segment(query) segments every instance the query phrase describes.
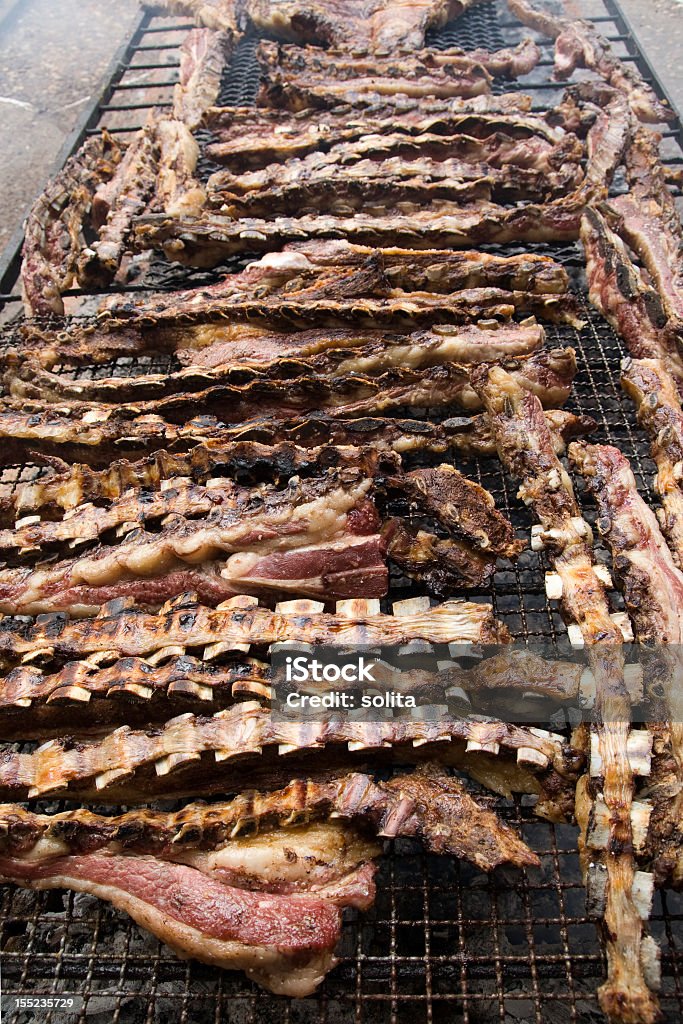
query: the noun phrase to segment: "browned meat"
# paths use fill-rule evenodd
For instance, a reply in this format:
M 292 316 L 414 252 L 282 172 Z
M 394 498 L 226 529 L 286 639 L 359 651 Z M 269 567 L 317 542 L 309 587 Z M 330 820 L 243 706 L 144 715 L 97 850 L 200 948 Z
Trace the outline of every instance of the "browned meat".
M 583 174 L 579 163 L 570 159 L 561 163 L 557 169 L 524 168 L 508 161 L 526 148 L 518 140 L 490 135 L 486 140 L 458 138 L 458 145 L 440 136 L 424 135 L 414 140 L 404 135 L 372 137 L 359 143 L 337 145 L 327 152 L 314 153 L 260 170 L 239 174 L 223 171 L 213 174 L 208 183 L 208 202 L 233 217 L 287 215 L 298 211 L 346 214 L 361 210 L 377 212 L 394 209 L 400 202 L 402 211 L 408 212 L 410 202 L 418 209 L 422 203 L 445 201 L 462 205 L 477 199 L 494 199 L 501 202 L 533 199 L 543 201 L 559 196 L 578 184 Z M 468 159 L 450 155 L 460 149 Z M 551 153 L 559 160 L 561 155 L 556 147 Z M 478 162 L 468 158 L 481 156 Z
M 22 525 L 0 532 L 0 548 L 15 565 L 18 553 L 82 548 L 114 533 L 125 538 L 115 545 L 107 541 L 75 558 L 39 568 L 0 571 L 0 595 L 23 608 L 44 611 L 75 607 L 86 613 L 103 602 L 96 596 L 104 587 L 105 601 L 121 593 L 144 596 L 153 584 L 157 589 L 146 600 L 156 604 L 165 597 L 164 581 L 182 573 L 184 566 L 202 566 L 195 574 L 201 579 L 212 578 L 209 590 L 197 589 L 210 604 L 252 588 L 299 592 L 313 596 L 318 593 L 318 577 L 329 588 L 324 597 L 360 597 L 359 584 L 386 588 L 383 548 L 375 535 L 382 524 L 373 501 L 384 503 L 385 493 L 408 502 L 412 515 L 428 516 L 457 538 L 458 565 L 453 564 L 449 574 L 441 564 L 441 590 L 463 581 L 480 584 L 492 574 L 496 557 L 516 557 L 523 546 L 487 491 L 449 466 L 403 473 L 389 456 L 381 460 L 382 477 L 379 460 L 353 458 L 353 449 L 329 454 L 329 467 L 310 479 L 246 487 L 222 476 L 208 479 L 209 467 L 202 473 L 197 459 L 199 483 L 187 477 L 169 477 L 157 489 L 133 486 L 109 503 L 86 503 L 70 510 L 64 518 Z M 439 551 L 446 555 L 453 542 L 439 541 Z M 233 554 L 219 571 L 218 557 Z M 394 561 L 393 543 L 388 540 L 387 549 Z M 466 569 L 470 561 L 476 563 L 476 573 Z M 423 572 L 429 572 L 429 560 L 424 558 Z M 411 574 L 425 578 L 415 566 Z
M 334 963 L 333 950 L 339 934 L 339 909 L 351 905 L 365 910 L 374 901 L 374 860 L 381 851 L 373 837 L 417 836 L 429 850 L 469 859 L 485 871 L 507 862 L 522 866 L 538 865 L 538 860 L 511 829 L 470 797 L 460 783 L 432 765 L 413 773 L 377 783 L 368 775 L 353 772 L 328 781 L 296 780 L 274 793 L 246 792 L 227 804 L 189 805 L 173 815 L 139 809 L 114 818 L 93 814 L 84 809 L 51 816 L 33 814 L 13 804 L 0 807 L 0 874 L 20 885 L 37 888 L 64 887 L 93 893 L 130 912 L 135 920 L 180 952 L 221 966 L 242 968 L 258 983 L 283 994 L 302 996 L 311 991 Z
M 78 264 L 78 280 L 83 288 L 96 287 L 110 282 L 117 272 L 125 247 L 133 217 L 143 212 L 153 194 L 157 178 L 157 163 L 158 153 L 154 126 L 159 114 L 153 111 L 146 125 L 138 132 L 129 145 L 113 176 L 96 191 L 93 201 L 93 224 L 99 231 L 98 239 L 80 252 Z
M 188 15 L 194 18 L 197 25 L 210 29 L 226 32 L 233 38 L 237 38 L 236 4 L 235 0 L 151 0 L 150 6 L 154 8 L 165 9 L 172 13 Z
M 427 29 L 441 27 L 474 4 L 478 0 L 277 0 L 239 0 L 238 10 L 241 17 L 259 31 L 297 42 L 325 46 L 345 46 L 351 38 L 354 46 L 378 54 L 420 49 L 424 46 Z
M 526 168 L 543 169 L 543 160 L 556 170 L 552 150 L 562 146 L 561 156 L 575 153 L 576 143 L 561 128 L 552 126 L 545 117 L 528 112 L 529 98 L 515 93 L 508 96 L 483 96 L 467 101 L 441 101 L 425 110 L 425 104 L 416 100 L 414 109 L 380 106 L 371 110 L 355 110 L 349 107 L 327 112 L 323 120 L 317 111 L 307 111 L 294 115 L 286 111 L 248 108 L 216 108 L 208 110 L 205 120 L 220 141 L 207 148 L 207 155 L 237 171 L 262 168 L 315 152 L 326 152 L 338 146 L 346 146 L 348 155 L 373 153 L 372 145 L 381 146 L 383 138 L 402 135 L 416 147 L 421 136 L 437 136 L 450 142 L 450 155 L 455 158 L 482 160 L 484 153 L 495 153 L 495 138 L 507 144 L 511 162 Z M 518 141 L 517 149 L 510 148 L 512 140 Z M 556 111 L 553 120 L 562 118 Z
M 30 316 L 55 314 L 62 316 L 65 310 L 62 295 L 75 281 L 78 259 L 85 244 L 84 229 L 88 224 L 94 196 L 99 186 L 111 179 L 122 156 L 121 147 L 104 131 L 101 136 L 94 136 L 86 142 L 76 155 L 69 159 L 60 173 L 48 185 L 31 209 L 26 222 L 21 274 L 25 313 Z
M 569 194 L 542 205 L 532 203 L 508 208 L 482 200 L 461 207 L 442 199 L 409 214 L 391 212 L 391 216 L 362 213 L 344 216 L 305 214 L 299 217 L 247 218 L 237 221 L 212 212 L 197 218 L 138 217 L 136 223 L 136 245 L 142 249 L 155 248 L 163 250 L 168 258 L 191 265 L 210 266 L 240 251 L 271 250 L 302 237 L 314 239 L 341 238 L 363 245 L 409 245 L 415 248 L 455 248 L 514 241 L 564 241 L 578 239 L 581 215 L 586 205 L 603 199 L 629 139 L 630 123 L 628 108 L 620 93 L 606 87 L 598 94 L 586 86 L 580 91 L 589 101 L 598 98 L 602 104 L 587 137 L 588 162 L 584 180 Z
M 652 359 L 625 361 L 621 380 L 624 390 L 635 403 L 638 420 L 650 435 L 652 456 L 657 466 L 654 488 L 661 498 L 662 506 L 658 513 L 661 528 L 668 541 L 675 561 L 679 568 L 683 568 L 683 491 L 681 487 L 683 476 L 683 412 L 676 382 L 670 372 L 670 363 Z
M 587 208 L 582 219 L 581 238 L 586 258 L 586 268 L 591 302 L 625 341 L 632 355 L 638 359 L 663 359 L 683 388 L 683 362 L 674 333 L 668 326 L 668 318 L 658 294 L 644 279 L 642 272 L 634 263 L 623 241 L 610 227 L 601 211 L 594 208 Z
M 155 188 L 148 209 L 162 211 L 171 216 L 197 216 L 201 213 L 206 201 L 205 190 L 194 176 L 199 154 L 198 146 L 187 126 L 179 120 L 164 118 L 157 121 L 154 128 L 158 151 L 158 157 Z
M 215 105 L 219 95 L 222 72 L 234 49 L 234 37 L 229 33 L 198 28 L 188 33 L 180 49 L 180 62 L 179 83 L 175 86 L 173 104 L 173 117 L 193 131 L 200 126 L 208 109 Z
M 227 427 L 220 418 L 202 414 L 179 425 L 137 406 L 104 406 L 97 403 L 70 402 L 68 406 L 28 400 L 0 405 L 0 460 L 7 464 L 32 460 L 57 466 L 58 472 L 67 469 L 65 458 L 96 467 L 103 467 L 122 457 L 135 457 L 158 450 L 160 445 L 175 451 L 186 451 L 200 442 L 219 442 L 232 439 L 257 440 L 268 444 L 291 440 L 305 446 L 331 442 L 339 444 L 368 444 L 402 452 L 425 449 L 443 452 L 452 449 L 464 457 L 495 454 L 495 449 L 485 417 L 454 417 L 437 426 L 423 420 L 370 418 L 346 419 L 318 414 L 299 416 L 294 419 L 261 417 Z M 553 440 L 560 453 L 565 439 L 594 431 L 595 423 L 587 417 L 577 417 L 562 410 L 546 410 L 546 416 L 553 427 Z M 0 499 L 0 511 L 6 507 L 6 499 Z
M 660 531 L 655 514 L 639 495 L 633 473 L 626 457 L 615 447 L 574 442 L 569 447 L 570 458 L 589 485 L 599 510 L 598 528 L 612 552 L 615 571 L 628 609 L 642 639 L 680 645 L 683 641 L 683 574 L 677 567 Z
M 11 659 L 38 650 L 48 650 L 63 658 L 79 658 L 100 651 L 117 651 L 123 657 L 142 657 L 164 648 L 187 645 L 191 630 L 191 646 L 209 655 L 210 646 L 221 643 L 224 651 L 242 649 L 242 645 L 266 646 L 282 641 L 331 645 L 357 642 L 369 645 L 403 643 L 417 638 L 433 643 L 465 642 L 504 643 L 509 637 L 507 629 L 494 619 L 490 605 L 452 600 L 432 608 L 414 610 L 411 602 L 394 606 L 407 614 L 397 617 L 368 611 L 367 603 L 354 614 L 326 615 L 308 602 L 297 602 L 276 613 L 260 607 L 254 599 L 234 598 L 222 608 L 211 609 L 197 604 L 196 595 L 182 595 L 154 614 L 129 609 L 119 601 L 103 608 L 97 619 L 70 620 L 67 616 L 47 616 L 28 627 L 5 621 L 0 636 L 0 653 Z
M 217 383 L 203 390 L 180 392 L 153 400 L 138 402 L 134 407 L 140 415 L 151 414 L 178 423 L 187 423 L 188 412 L 201 407 L 204 415 L 220 417 L 225 421 L 239 423 L 259 415 L 285 419 L 316 411 L 352 418 L 399 408 L 426 409 L 446 408 L 452 405 L 468 410 L 479 410 L 482 404 L 471 386 L 472 365 L 448 363 L 425 369 L 414 370 L 394 368 L 374 378 L 358 374 L 327 378 L 313 374 L 282 380 L 260 376 L 255 372 L 248 374 L 249 382 L 242 385 Z M 551 407 L 561 405 L 568 399 L 576 370 L 576 357 L 573 349 L 552 349 L 501 362 L 525 388 L 538 396 L 543 404 Z M 57 375 L 45 373 L 35 385 L 16 377 L 11 384 L 14 395 L 56 400 L 78 400 L 83 391 Z M 25 401 L 15 405 L 11 398 L 0 403 L 0 437 L 3 432 L 3 420 L 8 428 L 18 428 L 16 413 L 25 411 Z M 94 409 L 95 417 L 107 417 L 107 406 Z
M 105 851 L 150 855 L 166 860 L 185 862 L 224 877 L 241 887 L 290 892 L 299 888 L 327 890 L 343 871 L 358 868 L 358 852 L 364 849 L 353 828 L 380 838 L 417 837 L 430 852 L 465 858 L 487 872 L 506 862 L 522 867 L 538 864 L 537 858 L 509 827 L 470 797 L 462 783 L 435 765 L 426 765 L 409 774 L 396 775 L 384 783 L 362 773 L 348 773 L 332 779 L 297 779 L 275 792 L 245 792 L 228 802 L 216 804 L 188 804 L 180 812 L 167 813 L 142 809 L 115 817 L 104 817 L 84 809 L 53 815 L 38 815 L 14 805 L 0 806 L 3 855 L 27 858 L 37 847 L 72 854 Z M 312 866 L 312 857 L 299 855 L 300 849 L 306 850 L 307 826 L 322 822 L 329 836 L 335 827 L 348 833 L 349 849 L 340 842 L 331 857 L 321 858 Z M 253 853 L 263 844 L 267 849 L 276 830 L 289 837 L 294 856 L 288 866 L 278 859 L 253 858 Z M 198 859 L 206 852 L 211 858 Z
M 615 1006 L 629 1006 L 629 1012 L 655 1015 L 657 1003 L 645 979 L 645 955 L 651 950 L 634 896 L 635 869 L 632 834 L 633 770 L 627 753 L 631 733 L 630 699 L 625 682 L 620 628 L 611 617 L 604 579 L 595 568 L 591 530 L 580 511 L 569 475 L 555 453 L 548 428 L 535 397 L 523 393 L 500 368 L 481 369 L 474 381 L 486 405 L 502 462 L 514 478 L 521 480 L 520 495 L 540 520 L 541 530 L 536 537 L 537 545 L 548 549 L 558 582 L 551 592 L 560 597 L 573 642 L 592 645 L 589 655 L 596 688 L 596 723 L 592 726 L 590 776 L 580 780 L 577 792 L 577 812 L 581 826 L 587 886 L 594 902 L 593 911 L 603 923 L 608 955 L 608 978 L 600 991 L 601 1006 L 611 1014 Z M 594 851 L 588 828 L 590 809 L 600 799 L 607 809 L 607 838 L 604 847 Z M 609 880 L 602 899 L 597 897 L 602 871 Z
M 658 293 L 664 310 L 669 319 L 668 328 L 679 338 L 683 337 L 683 230 L 680 217 L 673 197 L 668 187 L 664 170 L 659 158 L 658 137 L 646 129 L 639 129 L 626 152 L 626 173 L 631 191 L 610 201 L 607 208 L 618 232 L 638 255 Z
M 613 53 L 609 44 L 590 21 L 570 19 L 553 15 L 537 9 L 526 0 L 508 0 L 509 9 L 520 21 L 544 35 L 555 40 L 555 76 L 560 79 L 567 79 L 576 68 L 587 68 L 594 71 L 626 97 L 633 112 L 642 121 L 655 123 L 671 120 L 673 112 L 661 102 L 633 65 L 624 63 Z
M 417 371 L 457 363 L 463 376 L 471 364 L 511 359 L 524 360 L 535 353 L 542 358 L 544 331 L 534 323 L 522 326 L 500 327 L 492 329 L 441 327 L 407 336 L 368 332 L 369 337 L 347 331 L 305 332 L 301 335 L 252 335 L 246 346 L 249 353 L 254 352 L 254 342 L 263 342 L 263 351 L 252 357 L 238 354 L 239 344 L 214 344 L 204 349 L 184 351 L 178 354 L 188 365 L 180 370 L 167 373 L 104 377 L 74 382 L 44 370 L 30 358 L 2 374 L 9 394 L 62 399 L 70 397 L 85 401 L 144 401 L 158 397 L 175 396 L 235 383 L 241 385 L 253 381 L 285 381 L 301 375 L 309 377 L 316 374 L 333 381 L 359 375 L 370 379 L 400 368 Z M 259 363 L 258 358 L 266 359 L 268 346 L 275 356 L 271 362 Z M 275 355 L 280 345 L 285 350 L 282 357 Z
M 202 795 L 234 789 L 247 770 L 250 778 L 276 784 L 283 770 L 289 774 L 310 771 L 311 760 L 328 768 L 358 764 L 370 752 L 378 764 L 393 760 L 416 764 L 436 758 L 442 764 L 467 765 L 487 756 L 492 752 L 510 763 L 510 786 L 533 793 L 543 785 L 545 774 L 567 777 L 568 768 L 560 736 L 498 722 L 445 717 L 434 723 L 412 720 L 375 723 L 340 721 L 321 723 L 279 722 L 257 702 L 243 702 L 208 719 L 185 714 L 157 730 L 133 731 L 125 727 L 97 740 L 76 743 L 56 740 L 24 755 L 5 751 L 0 762 L 0 796 L 14 800 L 61 795 L 96 803 L 134 803 L 166 796 Z M 535 765 L 536 775 L 528 770 L 514 772 L 515 759 L 520 766 Z M 207 773 L 208 759 L 214 763 Z

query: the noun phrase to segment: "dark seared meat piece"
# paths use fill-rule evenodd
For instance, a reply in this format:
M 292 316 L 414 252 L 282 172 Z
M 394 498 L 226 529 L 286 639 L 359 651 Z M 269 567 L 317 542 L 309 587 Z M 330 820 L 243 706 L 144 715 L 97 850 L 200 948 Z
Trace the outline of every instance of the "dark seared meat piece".
M 276 350 L 281 341 L 286 352 L 288 341 L 294 352 L 255 366 L 249 357 L 232 357 L 229 346 L 213 345 L 206 349 L 180 353 L 188 365 L 177 371 L 161 374 L 103 377 L 90 381 L 69 381 L 57 374 L 44 370 L 30 358 L 2 374 L 9 394 L 62 400 L 72 396 L 78 400 L 111 402 L 142 401 L 206 390 L 223 385 L 242 385 L 254 381 L 284 381 L 316 375 L 331 380 L 340 380 L 358 375 L 368 378 L 379 377 L 395 369 L 418 372 L 431 367 L 458 365 L 465 384 L 467 367 L 477 363 L 527 359 L 535 354 L 543 360 L 544 331 L 534 323 L 523 326 L 500 327 L 492 330 L 439 328 L 405 337 L 387 334 L 365 340 L 361 331 L 348 339 L 353 347 L 345 348 L 346 332 L 312 332 L 314 337 L 307 339 L 314 354 L 296 353 L 296 336 L 269 335 L 249 339 L 248 351 L 253 351 L 253 341 L 263 340 L 264 346 Z
M 79 256 L 85 245 L 84 229 L 88 226 L 94 197 L 98 188 L 113 177 L 122 156 L 121 147 L 104 131 L 101 136 L 92 136 L 74 156 L 69 158 L 61 171 L 48 185 L 31 209 L 26 222 L 21 274 L 25 313 L 30 316 L 56 314 L 61 317 L 65 312 L 62 295 L 75 281 Z
M 576 68 L 587 68 L 596 72 L 611 86 L 619 90 L 627 99 L 634 114 L 642 121 L 653 123 L 671 120 L 673 112 L 662 104 L 634 66 L 623 62 L 613 53 L 609 44 L 590 21 L 560 17 L 537 9 L 525 0 L 508 0 L 509 9 L 522 23 L 555 41 L 555 74 L 558 79 L 567 79 Z
M 453 417 L 437 425 L 425 420 L 373 417 L 343 419 L 317 414 L 292 420 L 262 417 L 231 426 L 214 417 L 200 416 L 177 425 L 151 414 L 140 413 L 135 406 L 101 406 L 94 403 L 74 403 L 67 407 L 28 402 L 21 411 L 5 408 L 5 428 L 14 432 L 3 436 L 2 457 L 7 463 L 32 459 L 71 479 L 70 468 L 64 457 L 86 465 L 75 469 L 75 494 L 82 495 L 82 476 L 91 473 L 87 467 L 106 466 L 115 477 L 119 474 L 119 460 L 126 453 L 135 458 L 146 452 L 156 453 L 162 444 L 174 452 L 187 452 L 201 443 L 221 445 L 254 440 L 267 445 L 290 442 L 307 447 L 331 444 L 370 445 L 379 450 L 403 453 L 425 450 L 443 453 L 453 450 L 463 457 L 496 455 L 495 445 L 485 415 Z M 12 510 L 32 510 L 35 502 L 69 502 L 69 498 L 58 498 L 45 478 L 19 489 L 17 501 L 7 497 L 0 498 L 0 521 L 6 524 L 18 518 Z M 546 410 L 557 452 L 562 452 L 566 440 L 592 432 L 597 427 L 593 420 L 561 410 Z
M 658 467 L 654 487 L 662 502 L 662 508 L 658 512 L 660 525 L 671 549 L 675 561 L 679 568 L 683 568 L 683 490 L 681 484 L 683 477 L 683 413 L 677 383 L 670 372 L 671 363 L 653 359 L 633 359 L 624 362 L 621 381 L 623 389 L 635 403 L 638 420 L 650 436 L 652 457 Z

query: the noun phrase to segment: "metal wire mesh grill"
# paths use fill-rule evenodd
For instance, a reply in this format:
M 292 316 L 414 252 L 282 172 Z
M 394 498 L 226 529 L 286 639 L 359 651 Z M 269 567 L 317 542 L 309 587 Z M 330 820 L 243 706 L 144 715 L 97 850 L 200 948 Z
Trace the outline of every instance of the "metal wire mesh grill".
M 431 857 L 406 841 L 391 844 L 379 870 L 377 903 L 371 912 L 346 919 L 338 966 L 313 998 L 292 1001 L 268 995 L 240 976 L 181 961 L 124 917 L 90 896 L 52 892 L 36 894 L 4 888 L 0 894 L 0 940 L 4 1019 L 19 1024 L 34 1019 L 32 1012 L 13 1009 L 13 996 L 67 993 L 78 998 L 69 1020 L 190 1024 L 216 1021 L 378 1024 L 457 1020 L 472 1024 L 487 1021 L 580 1024 L 601 1020 L 594 991 L 604 974 L 604 961 L 593 923 L 586 917 L 576 846 L 576 829 L 535 822 L 523 799 L 500 809 L 541 857 L 542 869 L 530 872 L 500 870 L 487 877 L 464 863 Z M 648 446 L 618 385 L 619 364 L 624 352 L 612 331 L 582 300 L 587 325 L 580 333 L 568 327 L 548 327 L 549 343 L 575 345 L 580 365 L 570 409 L 597 419 L 601 439 L 618 445 L 631 458 L 642 493 L 653 502 Z M 178 65 L 177 49 L 189 24 L 144 15 L 127 51 L 121 56 L 100 104 L 83 127 L 83 133 L 96 131 L 101 123 L 124 137 L 142 123 L 151 107 L 170 104 Z M 543 555 L 527 551 L 514 568 L 501 568 L 486 596 L 518 640 L 555 638 L 565 631 L 558 613 L 545 599 Z M 664 1015 L 670 1023 L 683 1018 L 683 897 L 668 893 L 656 895 L 651 928 L 662 949 Z M 525 31 L 510 24 L 502 5 L 492 2 L 480 4 L 428 41 L 432 46 L 495 47 L 517 41 Z M 221 102 L 243 104 L 253 102 L 258 83 L 253 39 L 241 43 L 224 77 Z M 493 460 L 467 464 L 467 471 L 491 491 L 500 507 L 527 536 L 531 519 Z M 595 18 L 618 52 L 632 57 L 648 73 L 611 0 L 595 0 Z M 246 262 L 245 258 L 210 272 L 187 271 L 160 262 L 154 269 L 154 288 L 172 288 L 210 281 Z M 521 83 L 503 86 L 533 92 L 535 106 L 547 108 L 561 93 L 549 80 L 552 51 L 545 45 L 543 64 Z M 581 291 L 579 250 L 571 246 L 535 246 L 566 264 Z M 682 162 L 679 121 L 665 135 L 664 152 L 673 164 Z M 36 467 L 10 467 L 0 478 L 6 488 L 35 475 Z M 9 273 L 1 283 L 9 319 L 19 310 Z M 163 368 L 141 363 L 100 367 L 96 375 Z M 39 1020 L 61 1021 L 63 1012 L 40 1009 Z M 205 161 L 200 170 L 205 177 L 213 168 Z M 394 597 L 404 581 L 392 580 Z

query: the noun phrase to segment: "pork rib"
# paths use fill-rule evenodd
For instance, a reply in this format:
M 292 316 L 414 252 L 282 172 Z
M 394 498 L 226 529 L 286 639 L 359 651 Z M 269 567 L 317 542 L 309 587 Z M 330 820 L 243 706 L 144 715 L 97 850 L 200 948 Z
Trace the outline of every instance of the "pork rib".
M 637 359 L 624 362 L 621 381 L 623 389 L 635 403 L 638 421 L 650 435 L 652 456 L 657 466 L 654 487 L 661 500 L 660 525 L 670 545 L 674 559 L 679 568 L 683 568 L 683 491 L 680 486 L 683 475 L 683 412 L 676 382 L 670 372 L 671 363 L 653 359 Z
M 61 172 L 48 185 L 31 209 L 26 222 L 22 259 L 21 276 L 25 312 L 30 316 L 55 314 L 62 317 L 65 311 L 62 295 L 75 281 L 79 256 L 85 244 L 84 226 L 88 224 L 94 197 L 99 186 L 113 178 L 122 156 L 121 147 L 106 133 L 88 139 L 75 156 L 69 158 Z
M 235 0 L 151 0 L 148 4 L 153 9 L 165 9 L 171 13 L 188 15 L 194 18 L 197 25 L 210 29 L 226 32 L 236 41 L 238 36 L 236 4 Z
M 555 41 L 555 74 L 558 79 L 567 79 L 576 68 L 587 68 L 594 71 L 626 97 L 633 112 L 641 121 L 656 123 L 672 120 L 673 112 L 659 100 L 653 90 L 643 79 L 637 69 L 630 64 L 625 64 L 613 53 L 609 44 L 590 21 L 560 17 L 537 9 L 525 0 L 508 0 L 508 5 L 512 14 L 524 24 Z
M 647 962 L 652 950 L 635 899 L 636 872 L 633 855 L 631 812 L 634 788 L 633 771 L 628 757 L 631 705 L 625 682 L 620 630 L 611 617 L 604 582 L 596 570 L 590 528 L 582 516 L 569 475 L 555 453 L 548 427 L 535 397 L 523 393 L 500 368 L 481 369 L 474 381 L 485 403 L 502 462 L 512 476 L 521 481 L 519 496 L 533 509 L 542 527 L 536 541 L 549 551 L 559 583 L 563 611 L 570 624 L 570 636 L 578 643 L 591 645 L 590 664 L 596 683 L 596 721 L 592 728 L 590 776 L 580 779 L 577 790 L 577 813 L 581 814 L 583 861 L 589 893 L 599 889 L 601 872 L 607 873 L 603 899 L 596 898 L 594 908 L 603 925 L 608 955 L 608 978 L 599 991 L 601 1007 L 612 1017 L 626 1007 L 632 1019 L 656 1020 L 657 1002 L 646 981 Z M 588 830 L 589 809 L 599 798 L 607 808 L 608 839 L 603 850 L 593 851 Z

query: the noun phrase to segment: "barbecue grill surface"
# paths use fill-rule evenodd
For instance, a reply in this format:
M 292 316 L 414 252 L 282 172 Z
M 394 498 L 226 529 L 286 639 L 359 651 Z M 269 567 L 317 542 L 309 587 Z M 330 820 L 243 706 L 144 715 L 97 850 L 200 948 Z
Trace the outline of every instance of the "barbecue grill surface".
M 457 860 L 428 856 L 408 841 L 393 842 L 379 869 L 377 903 L 369 913 L 348 915 L 340 949 L 341 962 L 312 998 L 293 1001 L 266 993 L 240 975 L 181 960 L 130 921 L 93 897 L 56 891 L 33 893 L 6 887 L 0 890 L 0 952 L 3 1021 L 42 1021 L 193 1024 L 214 1022 L 286 1024 L 397 1024 L 461 1020 L 467 1024 L 495 1021 L 537 1024 L 587 1024 L 604 1020 L 595 993 L 606 968 L 593 922 L 586 916 L 576 845 L 577 829 L 535 821 L 523 800 L 498 807 L 540 857 L 542 869 L 526 872 L 502 869 L 488 876 Z M 654 505 L 649 445 L 619 387 L 619 365 L 626 352 L 614 333 L 586 303 L 578 245 L 489 247 L 490 251 L 546 253 L 561 261 L 572 275 L 588 325 L 580 332 L 565 326 L 547 325 L 548 343 L 575 346 L 580 368 L 568 409 L 597 419 L 599 441 L 617 445 L 630 459 L 642 494 Z M 72 147 L 104 125 L 125 139 L 141 125 L 151 107 L 170 105 L 178 64 L 178 47 L 191 25 L 181 19 L 158 18 L 145 12 L 127 49 L 117 59 L 99 103 L 91 111 Z M 515 567 L 498 571 L 491 588 L 467 595 L 493 598 L 494 610 L 519 641 L 554 641 L 566 634 L 560 616 L 544 597 L 544 555 L 526 551 Z M 656 894 L 650 930 L 662 949 L 662 1010 L 670 1024 L 683 1019 L 683 896 L 669 892 Z M 429 45 L 495 48 L 519 41 L 528 31 L 511 22 L 504 3 L 484 2 L 429 39 Z M 242 40 L 224 77 L 220 103 L 252 104 L 258 85 L 254 38 Z M 493 494 L 499 507 L 527 537 L 532 520 L 493 459 L 462 467 Z M 654 80 L 613 0 L 596 0 L 590 12 L 619 55 L 635 61 L 648 81 Z M 520 83 L 497 83 L 497 91 L 530 91 L 537 109 L 546 109 L 561 97 L 564 86 L 551 83 L 552 47 L 544 41 L 542 64 Z M 211 272 L 190 271 L 160 262 L 153 268 L 154 288 L 169 290 L 217 280 L 226 269 L 239 269 L 249 260 L 241 258 Z M 17 256 L 10 252 L 0 284 L 1 320 L 0 343 L 11 343 L 20 306 L 16 284 Z M 73 1009 L 16 1010 L 14 997 L 60 995 L 74 996 Z M 172 359 L 145 360 L 98 366 L 96 376 L 167 370 Z M 664 134 L 663 157 L 675 167 L 683 163 L 683 130 L 678 119 Z M 0 487 L 9 488 L 38 474 L 37 467 L 11 467 L 0 474 Z M 406 579 L 392 580 L 391 600 L 415 593 Z M 216 167 L 204 159 L 199 167 L 205 179 Z M 40 809 L 57 810 L 64 806 L 52 802 Z

